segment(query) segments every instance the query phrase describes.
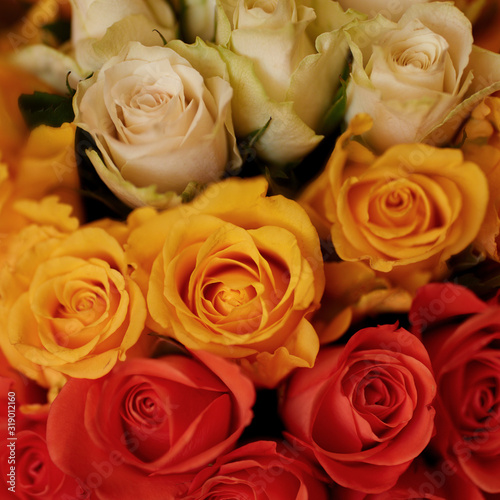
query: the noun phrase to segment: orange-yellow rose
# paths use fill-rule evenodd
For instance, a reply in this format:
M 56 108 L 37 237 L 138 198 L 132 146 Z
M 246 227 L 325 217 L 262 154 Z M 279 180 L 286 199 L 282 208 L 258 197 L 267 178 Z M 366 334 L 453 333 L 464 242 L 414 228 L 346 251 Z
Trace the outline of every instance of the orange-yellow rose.
M 36 380 L 42 385 L 52 386 L 46 375 L 54 372 L 81 378 L 98 378 L 110 371 L 117 361 L 125 359 L 127 351 L 137 342 L 144 329 L 146 314 L 145 301 L 138 286 L 130 279 L 124 252 L 119 242 L 103 229 L 98 227 L 73 227 L 69 224 L 60 228 L 49 225 L 30 225 L 13 237 L 6 263 L 0 272 L 0 345 L 10 363 L 27 376 Z
M 137 209 L 128 222 L 134 227 L 128 242 L 128 259 L 137 269 L 133 275 L 146 295 L 150 315 L 148 326 L 160 334 L 170 335 L 190 349 L 203 349 L 237 361 L 250 375 L 258 385 L 273 387 L 295 367 L 312 367 L 319 348 L 318 337 L 307 317 L 318 307 L 324 286 L 324 273 L 318 235 L 303 209 L 294 201 L 278 196 L 266 197 L 267 183 L 263 178 L 241 180 L 234 178 L 209 186 L 206 191 L 189 204 L 158 213 L 149 208 Z
M 490 195 L 487 212 L 475 243 L 477 247 L 491 258 L 500 262 L 500 97 L 488 97 L 474 109 L 464 128 L 466 139 L 461 148 L 466 159 L 477 163 L 485 174 L 489 185 Z
M 484 217 L 488 198 L 488 186 L 484 174 L 476 164 L 464 160 L 461 151 L 453 149 L 441 149 L 422 144 L 406 144 L 393 146 L 377 157 L 358 142 L 351 140 L 351 136 L 362 134 L 372 125 L 369 115 L 362 114 L 354 118 L 348 129 L 339 139 L 324 172 L 308 188 L 301 199 L 324 234 L 329 231 L 336 251 L 343 261 L 367 261 L 372 269 L 385 273 L 391 272 L 391 280 L 404 283 L 407 288 L 412 289 L 439 273 L 445 260 L 462 250 L 475 239 Z

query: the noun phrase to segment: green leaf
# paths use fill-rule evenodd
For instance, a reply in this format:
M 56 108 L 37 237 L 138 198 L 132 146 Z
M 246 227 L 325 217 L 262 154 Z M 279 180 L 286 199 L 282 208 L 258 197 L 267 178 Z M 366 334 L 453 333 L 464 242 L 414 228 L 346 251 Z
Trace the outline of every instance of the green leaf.
M 340 77 L 340 86 L 333 100 L 333 103 L 327 111 L 323 120 L 323 123 L 320 129 L 322 134 L 327 135 L 331 134 L 338 126 L 342 121 L 344 117 L 346 108 L 347 98 L 346 92 L 347 88 L 347 81 L 349 77 L 351 64 L 349 60 Z
M 64 123 L 74 121 L 74 114 L 71 96 L 63 96 L 36 91 L 34 94 L 22 94 L 18 100 L 18 104 L 23 117 L 29 128 L 33 129 L 40 125 L 46 125 L 54 127 L 59 127 Z

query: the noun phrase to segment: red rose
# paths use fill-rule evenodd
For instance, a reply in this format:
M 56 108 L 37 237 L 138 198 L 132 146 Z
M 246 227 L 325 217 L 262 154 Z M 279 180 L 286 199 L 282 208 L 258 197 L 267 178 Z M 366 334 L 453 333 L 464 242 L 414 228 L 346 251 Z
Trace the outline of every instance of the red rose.
M 334 495 L 335 500 L 415 500 L 419 499 L 440 500 L 454 499 L 459 500 L 485 500 L 485 498 L 477 487 L 457 471 L 450 462 L 444 461 L 436 463 L 432 468 L 421 458 L 416 458 L 398 481 L 396 485 L 389 490 L 378 494 L 367 494 L 362 492 L 341 488 L 335 488 Z
M 24 424 L 25 417 L 20 408 L 24 405 L 42 405 L 47 403 L 47 397 L 46 390 L 14 369 L 8 362 L 0 350 L 0 436 L 3 437 L 7 435 L 7 429 L 9 418 L 9 412 L 12 419 L 12 411 L 15 411 L 15 418 L 18 428 Z
M 45 438 L 46 413 L 29 415 L 31 416 L 23 418 L 24 428 L 20 427 L 16 420 L 16 427 L 12 435 L 8 432 L 5 439 L 1 442 L 0 457 L 1 491 L 0 498 L 7 500 L 21 499 L 26 500 L 92 500 L 91 496 L 80 488 L 75 479 L 68 476 L 53 463 L 49 455 Z M 12 436 L 16 439 L 8 439 Z
M 66 384 L 52 405 L 49 415 L 47 437 L 50 452 L 54 461 L 63 471 L 76 477 L 86 491 L 95 491 L 98 499 L 133 499 L 164 500 L 173 496 L 187 480 L 185 474 L 201 469 L 234 446 L 246 425 L 251 421 L 255 393 L 253 385 L 240 371 L 236 365 L 214 355 L 201 352 L 196 355 L 204 361 L 180 355 L 173 355 L 157 359 L 133 359 L 118 366 L 108 375 L 98 380 L 73 379 Z
M 286 444 L 281 445 L 270 441 L 258 441 L 246 445 L 218 459 L 215 464 L 201 471 L 194 479 L 184 500 L 252 499 L 259 500 L 325 500 L 329 498 L 327 487 L 319 478 L 318 471 L 311 465 L 300 458 L 301 451 Z
M 417 294 L 409 314 L 417 333 L 421 334 L 430 356 L 438 387 L 436 427 L 437 433 L 432 443 L 446 459 L 456 461 L 471 480 L 482 490 L 492 493 L 500 492 L 500 309 L 497 299 L 488 303 L 482 301 L 466 288 L 451 284 L 431 284 L 421 288 Z
M 416 337 L 403 329 L 396 330 L 396 326 L 386 325 L 357 331 L 345 346 L 328 348 L 321 352 L 314 367 L 310 369 L 302 369 L 292 376 L 283 396 L 281 412 L 285 425 L 296 441 L 307 446 L 333 480 L 345 487 L 370 493 L 382 492 L 392 487 L 411 462 L 427 446 L 433 431 L 434 410 L 431 406 L 435 393 L 435 384 L 426 350 Z

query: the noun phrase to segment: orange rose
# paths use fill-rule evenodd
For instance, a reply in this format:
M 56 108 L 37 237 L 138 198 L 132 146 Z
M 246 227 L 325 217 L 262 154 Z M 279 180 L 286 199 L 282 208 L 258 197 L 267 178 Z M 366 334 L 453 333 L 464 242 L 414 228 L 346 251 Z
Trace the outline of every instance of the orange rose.
M 485 174 L 489 185 L 490 195 L 488 206 L 485 218 L 475 242 L 477 247 L 491 258 L 500 263 L 499 237 L 500 233 L 500 97 L 488 97 L 475 108 L 465 126 L 466 139 L 461 148 L 466 159 L 477 163 Z
M 135 210 L 129 222 L 135 227 L 128 242 L 128 259 L 137 269 L 133 275 L 146 295 L 150 317 L 147 326 L 161 334 L 172 336 L 190 349 L 203 349 L 238 361 L 256 383 L 271 387 L 275 385 L 294 368 L 312 366 L 319 348 L 318 336 L 306 317 L 318 307 L 324 285 L 323 265 L 318 236 L 308 217 L 298 204 L 281 196 L 266 197 L 267 183 L 261 178 L 243 180 L 234 178 L 212 185 L 191 203 L 158 214 L 151 209 Z
M 351 140 L 351 136 L 361 134 L 371 126 L 371 118 L 363 114 L 354 118 L 348 129 L 339 139 L 323 174 L 308 187 L 301 200 L 323 235 L 330 233 L 337 254 L 345 261 L 366 261 L 376 272 L 391 273 L 390 278 L 396 282 L 403 280 L 405 287 L 412 290 L 441 271 L 445 260 L 462 250 L 473 241 L 478 232 L 485 214 L 488 196 L 488 187 L 485 176 L 478 166 L 464 159 L 460 150 L 440 149 L 423 144 L 404 144 L 391 147 L 380 156 L 376 156 L 359 143 Z

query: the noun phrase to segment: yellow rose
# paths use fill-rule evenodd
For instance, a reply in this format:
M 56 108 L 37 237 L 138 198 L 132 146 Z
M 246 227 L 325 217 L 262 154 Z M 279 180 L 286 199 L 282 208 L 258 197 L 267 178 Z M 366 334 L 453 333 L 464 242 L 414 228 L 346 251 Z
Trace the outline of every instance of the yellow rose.
M 319 347 L 318 337 L 307 318 L 318 307 L 324 286 L 323 265 L 318 236 L 306 214 L 298 204 L 281 196 L 266 197 L 267 182 L 261 178 L 243 180 L 235 178 L 214 184 L 192 202 L 158 214 L 149 208 L 135 210 L 129 222 L 133 227 L 128 244 L 128 259 L 137 269 L 133 275 L 146 295 L 150 315 L 148 326 L 160 334 L 170 335 L 190 349 L 202 349 L 237 361 L 259 385 L 273 387 L 294 368 L 313 366 Z
M 130 279 L 124 252 L 120 244 L 107 232 L 99 227 L 63 228 L 32 224 L 13 237 L 6 265 L 0 271 L 0 318 L 2 334 L 0 344 L 9 362 L 27 376 L 35 379 L 42 385 L 47 384 L 45 377 L 47 370 L 82 378 L 98 378 L 110 371 L 117 361 L 125 359 L 127 351 L 135 345 L 143 331 L 146 315 L 145 301 L 138 286 Z
M 0 59 L 0 152 L 4 161 L 9 161 L 16 157 L 19 149 L 22 147 L 29 133 L 28 129 L 23 119 L 18 107 L 18 97 L 23 93 L 32 94 L 35 90 L 44 91 L 49 91 L 49 88 L 33 76 Z
M 46 221 L 46 213 L 38 213 L 32 210 L 28 215 L 18 208 L 19 200 L 40 200 L 47 195 L 57 196 L 60 201 L 68 205 L 79 219 L 83 218 L 81 199 L 78 190 L 79 181 L 74 152 L 74 127 L 66 123 L 60 128 L 54 128 L 42 126 L 32 131 L 25 146 L 18 150 L 16 159 L 6 163 L 0 161 L 0 233 L 5 237 L 11 233 L 15 233 L 32 222 Z M 3 239 L 0 243 L 0 266 L 1 268 L 6 243 Z
M 50 90 L 35 78 L 16 68 L 0 60 L 0 233 L 3 237 L 0 241 L 0 267 L 4 256 L 7 235 L 18 231 L 24 226 L 41 218 L 46 220 L 46 213 L 38 214 L 33 210 L 28 217 L 16 208 L 19 200 L 24 199 L 39 200 L 48 195 L 57 195 L 61 201 L 70 204 L 76 216 L 82 217 L 81 199 L 78 191 L 79 181 L 74 151 L 74 143 L 75 127 L 67 123 L 59 128 L 41 126 L 30 132 L 26 126 L 18 108 L 17 101 L 20 93 L 32 93 L 36 90 L 45 91 Z
M 329 229 L 336 252 L 343 261 L 367 261 L 373 270 L 386 273 L 392 271 L 391 280 L 404 280 L 411 289 L 432 277 L 432 273 L 441 271 L 440 266 L 446 259 L 462 250 L 475 239 L 484 217 L 488 198 L 488 186 L 484 174 L 476 164 L 464 160 L 461 151 L 453 149 L 441 149 L 419 143 L 393 146 L 380 156 L 375 156 L 358 142 L 350 140 L 350 136 L 362 134 L 372 125 L 369 115 L 362 114 L 354 118 L 348 129 L 338 140 L 334 151 L 323 174 L 308 187 L 302 198 L 302 202 L 312 214 L 323 234 Z M 418 279 L 413 276 L 424 272 Z
M 465 126 L 466 140 L 461 148 L 466 159 L 477 163 L 485 174 L 489 185 L 490 197 L 485 218 L 475 242 L 476 246 L 494 260 L 500 262 L 499 238 L 500 234 L 500 97 L 488 97 L 475 108 Z

